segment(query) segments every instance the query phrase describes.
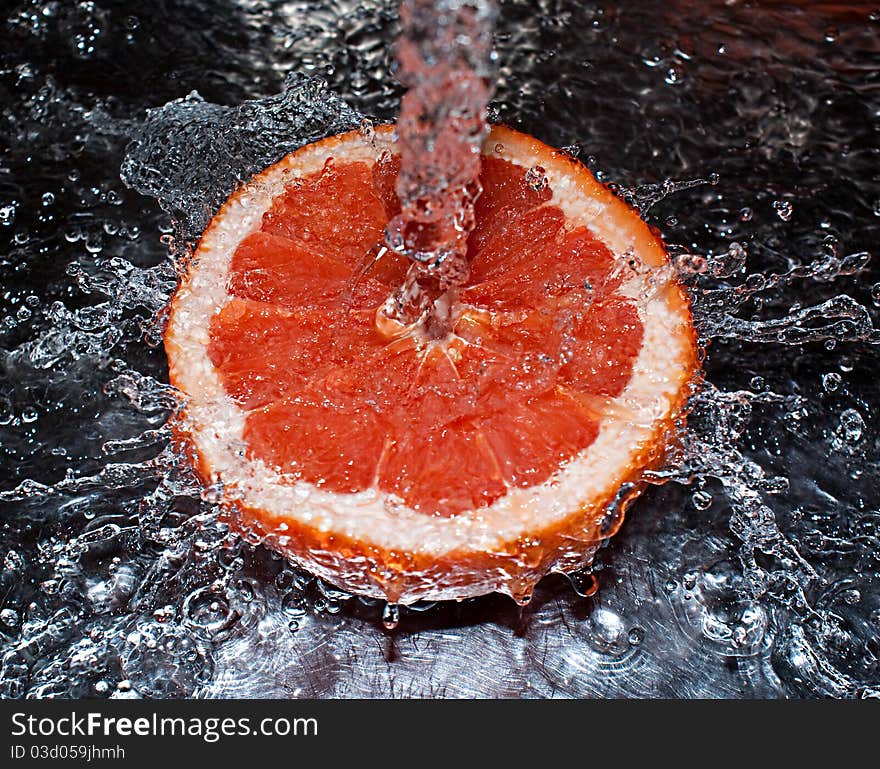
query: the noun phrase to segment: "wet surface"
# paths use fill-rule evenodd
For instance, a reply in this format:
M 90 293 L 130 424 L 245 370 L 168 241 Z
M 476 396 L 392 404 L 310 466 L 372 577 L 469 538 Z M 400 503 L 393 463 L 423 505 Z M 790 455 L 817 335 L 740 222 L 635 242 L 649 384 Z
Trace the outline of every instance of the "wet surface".
M 397 12 L 392 2 L 281 2 L 150 4 L 13 2 L 0 20 L 0 286 L 0 635 L 2 696 L 145 697 L 465 696 L 868 697 L 880 695 L 880 499 L 878 492 L 878 319 L 880 269 L 865 257 L 880 237 L 880 12 L 866 5 L 707 2 L 698 17 L 681 2 L 502 2 L 496 38 L 499 73 L 493 116 L 576 154 L 659 226 L 693 292 L 707 349 L 707 388 L 697 401 L 689 440 L 666 474 L 677 481 L 650 489 L 631 507 L 620 533 L 598 554 L 596 596 L 583 599 L 559 576 L 544 581 L 527 607 L 497 595 L 461 604 L 401 610 L 396 630 L 385 629 L 382 606 L 363 603 L 298 573 L 261 546 L 233 541 L 215 520 L 214 495 L 202 492 L 167 445 L 170 396 L 161 346 L 161 313 L 177 277 L 168 247 L 179 257 L 236 181 L 313 137 L 396 115 L 400 91 L 389 72 Z M 664 197 L 667 179 L 709 181 Z M 200 97 L 145 114 L 197 89 Z

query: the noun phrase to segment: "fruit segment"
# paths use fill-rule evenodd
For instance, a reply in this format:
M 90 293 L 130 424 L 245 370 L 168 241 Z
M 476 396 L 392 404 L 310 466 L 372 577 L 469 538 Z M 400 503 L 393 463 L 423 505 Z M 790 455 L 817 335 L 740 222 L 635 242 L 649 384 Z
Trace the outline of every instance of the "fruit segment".
M 387 220 L 384 205 L 378 197 L 373 182 L 372 168 L 363 162 L 334 163 L 332 158 L 320 173 L 297 180 L 289 185 L 284 193 L 278 197 L 263 218 L 263 231 L 299 241 L 323 255 L 351 266 L 358 264 L 369 251 L 382 241 L 383 230 Z

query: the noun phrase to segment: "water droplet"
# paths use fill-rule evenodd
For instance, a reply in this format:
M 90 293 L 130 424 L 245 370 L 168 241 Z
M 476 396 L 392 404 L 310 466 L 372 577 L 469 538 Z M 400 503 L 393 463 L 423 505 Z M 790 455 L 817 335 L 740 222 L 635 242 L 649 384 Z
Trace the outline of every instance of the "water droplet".
M 21 416 L 22 421 L 27 424 L 35 422 L 39 417 L 39 412 L 35 409 L 31 407 L 27 407 L 22 411 Z
M 645 631 L 640 627 L 634 627 L 629 632 L 628 637 L 628 641 L 631 646 L 639 646 L 643 641 L 645 637 Z
M 844 600 L 847 604 L 854 605 L 858 604 L 861 600 L 861 594 L 859 590 L 855 589 L 851 589 L 844 592 L 843 596 Z
M 391 631 L 397 628 L 400 620 L 400 610 L 398 604 L 386 603 L 383 609 L 382 618 L 382 624 L 386 630 Z
M 548 183 L 545 169 L 539 165 L 535 165 L 528 169 L 525 176 L 526 181 L 530 188 L 535 191 L 541 191 Z
M 684 81 L 685 75 L 683 67 L 680 64 L 676 63 L 669 66 L 665 71 L 664 80 L 668 85 L 679 85 Z
M 855 409 L 850 408 L 845 410 L 841 413 L 838 433 L 848 444 L 856 444 L 861 440 L 865 426 L 864 420 L 860 412 Z
M 17 625 L 19 620 L 18 612 L 10 608 L 6 608 L 0 611 L 0 622 L 7 627 L 11 628 Z
M 7 204 L 9 205 L 0 206 L 0 226 L 11 226 L 15 220 L 16 208 L 14 204 Z
M 786 222 L 790 220 L 793 214 L 794 207 L 790 201 L 782 200 L 778 200 L 773 202 L 773 208 L 777 215 L 781 220 Z
M 375 127 L 371 119 L 365 117 L 360 122 L 358 130 L 360 136 L 366 141 L 372 144 L 375 140 Z
M 697 510 L 704 511 L 711 507 L 713 500 L 712 495 L 704 491 L 696 491 L 692 496 L 693 505 Z
M 841 376 L 835 372 L 830 372 L 823 375 L 822 378 L 823 387 L 826 392 L 834 392 L 839 388 L 842 382 Z
M 591 572 L 578 571 L 572 572 L 567 575 L 573 589 L 577 595 L 583 598 L 588 598 L 596 593 L 598 586 L 595 576 Z
M 623 620 L 614 612 L 603 607 L 598 607 L 592 613 L 588 621 L 588 626 L 590 633 L 590 642 L 598 651 L 608 654 L 618 655 L 626 651 L 630 646 L 628 635 L 624 628 Z

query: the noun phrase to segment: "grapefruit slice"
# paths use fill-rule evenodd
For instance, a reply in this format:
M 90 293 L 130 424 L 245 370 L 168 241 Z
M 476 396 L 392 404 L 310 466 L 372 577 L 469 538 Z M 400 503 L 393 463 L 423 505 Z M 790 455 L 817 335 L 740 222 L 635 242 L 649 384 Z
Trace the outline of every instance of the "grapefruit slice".
M 389 323 L 382 309 L 406 276 L 407 260 L 382 248 L 384 226 L 399 209 L 393 186 L 398 167 L 392 126 L 368 141 L 355 131 L 305 146 L 264 171 L 234 193 L 209 224 L 172 301 L 165 341 L 171 381 L 185 397 L 179 431 L 203 480 L 219 488 L 232 527 L 265 542 L 315 574 L 347 590 L 399 603 L 472 597 L 497 590 L 523 600 L 543 574 L 583 568 L 614 527 L 607 510 L 623 489 L 637 488 L 644 469 L 661 459 L 680 422 L 699 363 L 690 307 L 659 240 L 639 217 L 568 156 L 510 128 L 494 127 L 484 145 L 476 227 L 469 239 L 470 281 L 451 293 L 451 330 L 443 339 L 428 338 L 418 328 Z

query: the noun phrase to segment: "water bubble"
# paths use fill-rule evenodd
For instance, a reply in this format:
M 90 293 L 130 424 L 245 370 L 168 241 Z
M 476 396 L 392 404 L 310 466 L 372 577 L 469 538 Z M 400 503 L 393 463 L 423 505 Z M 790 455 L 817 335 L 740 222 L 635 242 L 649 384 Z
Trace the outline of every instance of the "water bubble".
M 664 75 L 664 81 L 670 85 L 679 85 L 684 81 L 685 75 L 683 67 L 679 63 L 674 63 L 667 68 Z
M 743 222 L 748 222 L 752 220 L 754 214 L 752 208 L 746 207 L 740 210 L 740 220 Z
M 588 627 L 591 645 L 602 653 L 618 655 L 630 648 L 629 635 L 620 616 L 609 609 L 602 607 L 597 607 L 592 613 L 588 621 Z
M 375 128 L 372 120 L 366 117 L 361 120 L 358 128 L 359 136 L 372 145 L 375 141 Z
M 844 600 L 847 604 L 854 605 L 858 604 L 861 600 L 861 594 L 859 590 L 855 589 L 850 589 L 845 591 L 843 595 Z
M 548 185 L 548 181 L 545 169 L 541 165 L 536 165 L 529 168 L 526 173 L 525 179 L 530 188 L 536 192 L 541 190 Z
M 0 226 L 10 226 L 14 224 L 16 212 L 16 206 L 13 204 L 9 204 L 0 206 Z
M 712 495 L 704 491 L 697 491 L 692 495 L 692 499 L 694 506 L 697 510 L 704 511 L 711 507 L 713 500 Z
M 42 195 L 41 201 L 43 206 L 46 207 L 51 206 L 55 201 L 55 195 L 51 192 L 47 192 Z
M 880 307 L 880 282 L 873 284 L 870 290 L 872 301 L 874 305 Z
M 237 619 L 236 615 L 230 608 L 227 597 L 220 586 L 213 585 L 191 592 L 184 600 L 182 608 L 183 621 L 187 627 L 213 634 L 228 628 Z
M 859 442 L 862 437 L 865 425 L 864 420 L 860 412 L 855 409 L 849 408 L 842 412 L 840 418 L 840 426 L 839 431 L 845 441 L 851 444 Z
M 834 392 L 840 387 L 842 380 L 841 375 L 835 372 L 830 372 L 823 375 L 822 378 L 823 387 L 826 392 Z
M 631 646 L 639 646 L 644 641 L 645 635 L 645 631 L 640 627 L 634 627 L 629 632 L 628 637 L 628 641 Z
M 784 200 L 778 200 L 773 202 L 773 208 L 777 215 L 781 220 L 786 222 L 790 220 L 793 214 L 794 207 L 790 201 Z
M 567 574 L 571 585 L 577 595 L 583 598 L 588 598 L 595 594 L 598 588 L 598 583 L 595 576 L 592 573 L 584 571 L 578 571 Z
M 13 628 L 18 624 L 19 620 L 18 612 L 10 608 L 5 608 L 0 611 L 0 622 L 8 628 Z

